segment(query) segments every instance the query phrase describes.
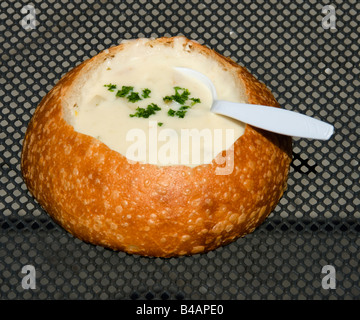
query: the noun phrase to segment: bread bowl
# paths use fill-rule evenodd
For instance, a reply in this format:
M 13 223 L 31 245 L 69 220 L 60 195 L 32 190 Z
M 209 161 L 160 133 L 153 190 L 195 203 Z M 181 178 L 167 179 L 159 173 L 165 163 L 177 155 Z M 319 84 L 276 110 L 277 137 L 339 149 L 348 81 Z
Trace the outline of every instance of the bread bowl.
M 273 210 L 286 189 L 288 172 L 291 159 L 291 137 L 264 131 L 211 113 L 207 102 L 192 106 L 183 119 L 169 116 L 169 106 L 164 101 L 159 112 L 155 112 L 146 118 L 136 116 L 136 110 L 145 110 L 118 97 L 113 83 L 118 80 L 116 89 L 134 85 L 140 93 L 148 85 L 153 93 L 163 87 L 156 85 L 171 80 L 170 86 L 175 88 L 179 85 L 177 76 L 168 73 L 168 67 L 176 65 L 197 68 L 211 78 L 218 90 L 220 98 L 249 103 L 280 107 L 268 88 L 242 67 L 211 49 L 184 37 L 130 40 L 110 48 L 85 61 L 67 73 L 42 100 L 36 109 L 25 134 L 21 160 L 23 178 L 30 192 L 52 219 L 77 238 L 89 243 L 144 256 L 161 257 L 170 257 L 203 253 L 227 244 L 255 230 Z M 131 159 L 122 147 L 125 137 L 117 135 L 117 131 L 131 123 L 134 128 L 152 123 L 159 124 L 156 117 L 163 111 L 164 127 L 157 127 L 158 131 L 179 124 L 178 129 L 190 122 L 191 116 L 196 118 L 195 125 L 204 128 L 212 121 L 221 127 L 229 125 L 235 133 L 233 141 L 220 151 L 214 148 L 213 158 L 206 160 L 205 156 L 196 163 L 170 161 L 166 163 L 152 162 L 148 153 L 144 159 Z M 227 166 L 228 154 L 232 156 L 231 170 L 224 174 L 218 170 Z M 96 124 L 102 122 L 102 117 L 109 119 L 100 135 Z M 124 109 L 127 102 L 126 116 L 117 113 L 110 108 Z M 207 99 L 205 91 L 200 91 L 203 101 Z M 85 116 L 93 111 L 91 118 Z M 137 66 L 142 66 L 133 74 Z M 127 128 L 122 134 L 130 132 Z M 159 96 L 166 94 L 165 89 Z M 98 113 L 98 107 L 104 108 Z

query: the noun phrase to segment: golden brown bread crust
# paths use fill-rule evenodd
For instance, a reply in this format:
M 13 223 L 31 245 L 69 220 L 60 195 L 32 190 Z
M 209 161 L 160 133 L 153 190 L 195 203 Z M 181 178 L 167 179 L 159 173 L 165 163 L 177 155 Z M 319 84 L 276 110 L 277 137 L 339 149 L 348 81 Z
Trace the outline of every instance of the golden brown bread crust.
M 84 62 L 64 76 L 41 102 L 29 124 L 23 144 L 22 161 L 22 173 L 29 190 L 54 220 L 75 236 L 87 242 L 139 255 L 167 257 L 200 253 L 215 249 L 251 232 L 269 215 L 277 204 L 285 189 L 291 157 L 291 138 L 246 126 L 245 132 L 234 144 L 235 163 L 233 172 L 227 176 L 215 174 L 216 163 L 194 167 L 178 166 L 159 166 L 148 164 L 130 164 L 124 156 L 110 149 L 97 139 L 76 132 L 63 118 L 62 98 L 82 70 L 120 51 L 123 45 L 118 45 Z M 244 68 L 211 50 L 187 39 L 192 48 L 217 59 L 244 83 L 249 103 L 280 107 L 273 95 Z M 173 38 L 152 39 L 151 45 L 172 45 Z

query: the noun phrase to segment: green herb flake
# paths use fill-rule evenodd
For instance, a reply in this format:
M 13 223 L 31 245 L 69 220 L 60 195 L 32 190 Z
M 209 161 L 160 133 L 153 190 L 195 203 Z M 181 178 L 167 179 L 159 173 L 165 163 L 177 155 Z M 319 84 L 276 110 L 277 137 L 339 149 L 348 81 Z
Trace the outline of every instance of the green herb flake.
M 197 103 L 201 103 L 201 102 L 200 98 L 193 98 L 189 99 L 192 100 L 191 106 L 195 105 Z
M 175 91 L 175 95 L 172 96 L 173 100 L 177 102 L 182 105 L 183 104 L 187 101 L 190 95 L 190 94 L 189 90 L 184 88 L 178 87 L 174 87 Z
M 105 85 L 103 86 L 106 87 L 107 87 L 110 92 L 114 92 L 114 90 L 118 87 L 116 85 L 109 83 L 111 84 Z
M 169 109 L 168 111 L 168 115 L 172 117 L 177 116 L 175 117 L 183 118 L 185 117 L 187 110 L 187 109 L 191 108 L 188 106 L 182 106 L 176 111 L 172 109 Z
M 174 117 L 176 112 L 176 111 L 172 109 L 169 109 L 168 111 L 168 115 Z
M 127 97 L 128 101 L 134 103 L 140 100 L 142 100 L 139 94 L 140 93 L 135 92 L 131 92 Z
M 158 122 L 157 124 L 160 128 L 163 124 L 162 122 Z
M 151 90 L 147 88 L 145 89 L 143 89 L 142 92 L 142 97 L 145 98 L 149 98 L 150 96 Z
M 163 99 L 163 100 L 165 103 L 169 103 L 173 101 L 173 98 L 170 96 L 165 96 Z
M 184 118 L 187 111 L 183 110 L 179 110 L 177 111 L 176 111 L 175 115 L 180 118 Z
M 124 97 L 128 95 L 133 89 L 135 87 L 129 86 L 122 86 L 122 89 L 117 91 L 116 96 L 119 97 Z
M 185 104 L 185 103 L 188 99 L 190 95 L 190 94 L 189 90 L 184 88 L 178 87 L 174 87 L 175 93 L 174 95 L 169 96 L 165 96 L 163 99 L 164 102 L 168 103 L 174 101 L 180 104 L 181 105 Z
M 154 103 L 149 104 L 146 109 L 144 108 L 137 107 L 139 108 L 137 108 L 135 113 L 129 115 L 130 117 L 147 118 L 156 113 L 156 111 L 158 111 L 162 109 L 157 105 Z

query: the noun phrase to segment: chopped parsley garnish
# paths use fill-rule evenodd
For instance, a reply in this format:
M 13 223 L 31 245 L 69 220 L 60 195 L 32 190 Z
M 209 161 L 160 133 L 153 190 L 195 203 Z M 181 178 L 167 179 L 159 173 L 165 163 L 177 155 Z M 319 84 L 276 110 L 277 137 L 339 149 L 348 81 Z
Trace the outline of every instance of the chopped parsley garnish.
M 150 96 L 151 90 L 147 88 L 145 89 L 143 89 L 142 92 L 142 97 L 145 98 L 149 98 Z
M 111 84 L 105 85 L 104 86 L 104 87 L 108 87 L 108 89 L 110 92 L 114 92 L 114 90 L 118 87 L 116 85 L 109 83 Z
M 117 91 L 116 96 L 119 97 L 125 97 L 131 92 L 132 92 L 134 87 L 130 86 L 122 86 L 122 89 Z
M 148 105 L 146 109 L 138 107 L 136 110 L 136 111 L 134 114 L 130 114 L 130 117 L 147 118 L 152 115 L 156 113 L 156 111 L 158 111 L 162 109 L 155 104 L 156 103 L 152 103 Z
M 165 96 L 163 99 L 163 100 L 165 103 L 169 103 L 173 101 L 171 100 L 173 100 L 171 96 Z
M 134 103 L 140 100 L 142 100 L 139 94 L 140 93 L 134 92 L 130 92 L 132 93 L 127 96 L 128 101 Z
M 168 103 L 172 101 L 174 101 L 180 104 L 181 105 L 185 104 L 185 103 L 188 99 L 190 95 L 190 94 L 189 90 L 184 88 L 178 87 L 174 87 L 175 93 L 175 94 L 170 96 L 166 96 L 163 98 L 164 102 Z
M 139 93 L 134 91 L 134 87 L 132 86 L 122 86 L 120 90 L 117 90 L 116 95 L 116 97 L 123 98 L 127 98 L 129 102 L 130 102 L 134 103 L 143 99 L 151 97 L 150 96 L 151 90 L 147 88 L 142 90 L 142 92 L 141 97 Z M 117 87 L 116 85 L 110 83 L 103 86 L 107 87 L 109 91 L 114 92 L 114 90 L 118 88 Z
M 168 110 L 168 115 L 174 117 L 174 116 L 176 112 L 175 110 L 171 109 Z
M 176 102 L 181 105 L 180 108 L 176 111 L 172 109 L 168 109 L 168 115 L 172 117 L 176 116 L 180 118 L 184 118 L 188 108 L 189 109 L 197 103 L 199 103 L 202 101 L 198 98 L 189 98 L 191 93 L 188 89 L 179 87 L 174 87 L 175 93 L 176 94 L 166 96 L 162 99 L 165 103 Z M 190 106 L 184 104 L 189 100 L 191 100 Z
M 167 115 L 173 117 L 184 118 L 188 109 L 196 104 L 201 102 L 199 98 L 190 97 L 191 93 L 188 89 L 177 86 L 173 88 L 175 92 L 174 94 L 165 96 L 162 100 L 167 103 L 175 102 L 181 106 L 177 110 L 171 109 L 168 110 Z M 121 98 L 126 98 L 129 102 L 134 103 L 143 99 L 150 98 L 151 90 L 147 88 L 143 89 L 139 92 L 134 91 L 134 86 L 123 86 L 116 91 L 116 97 Z M 129 115 L 130 117 L 147 118 L 154 114 L 162 109 L 156 104 L 152 103 L 145 108 L 137 107 L 135 113 Z M 113 92 L 117 89 L 117 85 L 111 83 L 103 85 L 111 92 Z M 158 126 L 162 126 L 164 124 L 162 122 L 158 122 Z
M 196 103 L 200 103 L 201 102 L 200 98 L 193 98 L 189 99 L 192 100 L 191 106 L 195 105 Z
M 177 111 L 176 111 L 175 115 L 180 118 L 184 118 L 184 117 L 186 113 L 187 112 L 183 110 L 179 110 Z
M 184 118 L 185 115 L 187 111 L 186 110 L 191 107 L 187 106 L 183 106 L 181 107 L 176 111 L 172 109 L 169 109 L 168 111 L 168 115 L 172 117 L 176 116 L 180 118 Z

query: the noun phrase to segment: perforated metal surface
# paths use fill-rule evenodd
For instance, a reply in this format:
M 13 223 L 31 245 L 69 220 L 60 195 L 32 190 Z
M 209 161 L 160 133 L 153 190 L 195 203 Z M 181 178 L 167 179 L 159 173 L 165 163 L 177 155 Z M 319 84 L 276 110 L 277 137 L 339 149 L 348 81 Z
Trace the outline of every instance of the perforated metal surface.
M 169 1 L 64 1 L 40 0 L 31 2 L 2 0 L 0 4 L 0 126 L 0 295 L 2 299 L 360 299 L 359 278 L 360 274 L 359 149 L 360 116 L 359 71 L 359 20 L 360 4 L 355 1 L 332 1 L 336 16 L 336 29 L 324 29 L 321 22 L 327 13 L 322 13 L 323 4 L 304 1 L 229 1 L 221 0 Z M 294 157 L 288 182 L 288 189 L 271 216 L 253 233 L 227 246 L 202 255 L 168 259 L 151 259 L 113 251 L 83 243 L 67 233 L 53 222 L 27 191 L 20 172 L 20 157 L 23 137 L 30 118 L 41 99 L 65 73 L 79 63 L 106 48 L 128 38 L 170 36 L 181 34 L 211 47 L 245 66 L 271 89 L 281 105 L 290 110 L 295 110 L 331 123 L 335 126 L 335 133 L 329 141 L 294 139 Z M 20 9 L 26 4 L 35 6 L 37 23 L 34 30 L 25 30 L 20 23 L 24 16 Z M 33 265 L 36 271 L 36 289 L 23 289 L 21 268 L 25 265 Z M 332 265 L 336 271 L 336 289 L 322 288 L 322 267 Z

